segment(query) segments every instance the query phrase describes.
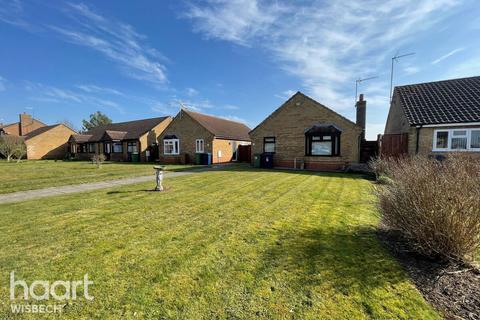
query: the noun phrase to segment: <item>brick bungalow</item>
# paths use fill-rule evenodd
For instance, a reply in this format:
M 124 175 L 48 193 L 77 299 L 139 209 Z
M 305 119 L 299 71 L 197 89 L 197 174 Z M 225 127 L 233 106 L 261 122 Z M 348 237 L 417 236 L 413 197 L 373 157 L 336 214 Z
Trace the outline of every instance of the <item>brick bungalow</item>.
M 25 113 L 19 115 L 19 122 L 6 125 L 0 127 L 0 134 L 4 134 L 8 135 L 17 136 L 24 141 L 27 149 L 27 153 L 26 158 L 30 160 L 47 159 L 63 159 L 67 152 L 67 143 L 70 136 L 77 133 L 70 128 L 62 124 L 57 124 L 49 126 Z
M 48 126 L 40 121 L 34 118 L 30 115 L 25 113 L 19 114 L 19 122 L 4 125 L 0 125 L 0 134 L 4 134 L 16 136 L 22 136 L 28 134 L 28 133 L 42 127 Z
M 398 153 L 402 153 L 426 155 L 442 155 L 449 152 L 456 152 L 460 151 L 474 153 L 480 156 L 480 77 L 472 77 L 401 86 L 395 87 L 382 143 L 387 144 L 398 143 L 403 139 L 402 148 L 392 148 Z M 392 147 L 384 145 L 382 149 Z
M 160 137 L 160 160 L 165 163 L 193 163 L 195 158 L 195 153 L 210 153 L 212 156 L 212 163 L 225 163 L 237 160 L 239 145 L 250 145 L 250 139 L 248 135 L 250 128 L 241 123 L 182 109 L 175 117 L 165 130 Z
M 342 170 L 351 164 L 359 162 L 359 144 L 364 135 L 364 131 L 366 103 L 363 99 L 363 94 L 357 105 L 357 124 L 330 109 L 300 92 L 297 92 L 249 133 L 252 140 L 252 162 L 255 155 L 266 153 L 273 154 L 273 166 L 278 167 L 320 170 Z
M 82 134 L 75 134 L 70 136 L 69 143 L 69 147 L 70 153 L 74 158 L 82 160 L 89 160 L 94 154 L 104 154 L 108 160 L 115 161 L 155 161 L 158 157 L 157 151 L 158 149 L 159 136 L 173 119 L 170 117 L 153 118 L 124 122 L 105 125 L 94 128 Z

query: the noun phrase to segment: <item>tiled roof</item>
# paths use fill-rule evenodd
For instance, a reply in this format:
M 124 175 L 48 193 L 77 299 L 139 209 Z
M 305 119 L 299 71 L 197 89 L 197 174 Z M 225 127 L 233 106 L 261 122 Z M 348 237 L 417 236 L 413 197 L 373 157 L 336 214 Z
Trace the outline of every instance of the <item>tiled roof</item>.
M 83 143 L 88 142 L 92 135 L 82 134 L 75 134 L 70 137 L 70 141 L 79 143 Z
M 248 134 L 251 129 L 244 124 L 237 122 L 199 113 L 183 109 L 182 112 L 185 112 L 216 137 L 219 138 L 237 140 L 246 141 L 250 141 L 250 138 Z
M 480 77 L 471 77 L 433 82 L 400 86 L 396 87 L 394 93 L 394 97 L 398 95 L 400 99 L 401 105 L 408 120 L 410 125 L 440 124 L 457 123 L 480 122 Z
M 35 130 L 34 130 L 23 136 L 25 140 L 28 140 L 33 138 L 51 129 L 60 125 L 62 124 L 56 124 L 54 125 L 41 127 Z
M 143 135 L 165 120 L 170 117 L 156 117 L 158 118 L 153 118 L 123 122 L 105 125 L 94 128 L 81 135 L 73 135 L 72 138 L 77 142 L 96 142 L 101 140 L 105 134 L 112 138 L 114 140 L 132 140 L 139 139 Z

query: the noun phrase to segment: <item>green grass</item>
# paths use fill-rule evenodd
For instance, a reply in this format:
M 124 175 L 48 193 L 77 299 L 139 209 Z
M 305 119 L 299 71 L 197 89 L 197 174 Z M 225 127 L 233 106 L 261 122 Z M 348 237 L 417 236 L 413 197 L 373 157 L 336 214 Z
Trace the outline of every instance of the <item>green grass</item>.
M 48 187 L 99 181 L 154 174 L 153 163 L 133 163 L 105 162 L 100 169 L 88 161 L 55 161 L 41 160 L 39 161 L 24 161 L 19 163 L 13 162 L 0 161 L 0 182 L 1 180 L 0 194 L 21 191 L 45 188 Z M 182 170 L 190 166 L 172 165 L 168 165 L 166 170 Z
M 337 174 L 309 174 L 277 171 L 228 170 L 201 173 L 166 179 L 167 191 L 162 193 L 148 192 L 151 183 L 0 206 L 0 242 L 3 246 L 0 252 L 0 318 L 14 317 L 9 312 L 8 272 L 15 271 L 17 278 L 27 280 L 78 280 L 87 272 L 95 284 L 89 292 L 95 296 L 94 302 L 80 300 L 67 306 L 62 318 L 105 318 L 232 319 L 439 319 L 439 315 L 425 302 L 401 268 L 383 248 L 375 236 L 377 219 L 369 192 L 370 182 L 358 176 Z

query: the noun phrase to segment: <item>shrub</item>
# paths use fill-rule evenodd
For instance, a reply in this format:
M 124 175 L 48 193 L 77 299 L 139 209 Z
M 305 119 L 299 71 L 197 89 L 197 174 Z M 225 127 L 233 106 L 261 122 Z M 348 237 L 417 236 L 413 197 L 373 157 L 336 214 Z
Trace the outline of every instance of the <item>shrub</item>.
M 105 155 L 103 154 L 95 154 L 91 159 L 93 164 L 96 164 L 98 169 L 99 168 L 100 168 L 103 163 L 106 159 Z
M 2 135 L 0 138 L 0 153 L 6 158 L 9 163 L 13 157 L 18 160 L 16 161 L 18 162 L 27 154 L 27 149 L 25 144 L 23 138 L 15 136 L 6 135 Z
M 382 217 L 382 222 L 388 227 L 400 230 L 420 253 L 432 256 L 465 261 L 474 259 L 480 240 L 480 162 L 471 158 L 465 154 L 448 155 L 444 161 L 419 157 L 407 158 L 396 160 L 389 159 L 385 165 L 390 179 L 386 184 L 378 185 L 375 189 L 379 199 L 379 207 Z

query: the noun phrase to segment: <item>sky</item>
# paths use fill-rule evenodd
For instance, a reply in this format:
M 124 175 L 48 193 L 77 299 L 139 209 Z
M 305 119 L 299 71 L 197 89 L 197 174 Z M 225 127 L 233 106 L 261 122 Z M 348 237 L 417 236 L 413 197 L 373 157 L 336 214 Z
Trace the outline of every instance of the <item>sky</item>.
M 364 93 L 367 101 L 367 139 L 376 139 L 376 135 L 383 132 L 389 109 L 390 69 L 393 56 L 415 52 L 395 62 L 394 85 L 399 85 L 480 75 L 480 4 L 477 0 L 315 1 L 207 0 L 199 1 L 46 1 L 0 0 L 0 123 L 16 122 L 20 112 L 28 112 L 47 124 L 68 121 L 77 129 L 81 129 L 81 121 L 97 110 L 106 114 L 115 122 L 177 114 L 181 104 L 193 110 L 242 122 L 253 128 L 298 90 L 350 119 L 355 120 L 355 79 L 377 77 L 359 84 L 359 93 Z

